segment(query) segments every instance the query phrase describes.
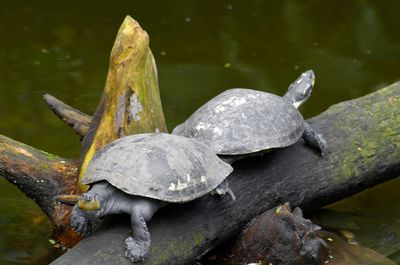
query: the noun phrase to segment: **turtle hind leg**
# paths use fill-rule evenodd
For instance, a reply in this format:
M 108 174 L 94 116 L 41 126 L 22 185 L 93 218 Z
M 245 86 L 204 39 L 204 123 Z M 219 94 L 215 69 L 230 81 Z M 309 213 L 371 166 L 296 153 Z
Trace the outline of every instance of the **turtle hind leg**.
M 306 121 L 304 124 L 305 129 L 302 137 L 306 143 L 306 144 L 315 149 L 319 151 L 323 157 L 328 151 L 328 146 L 326 140 L 319 134 L 314 132 L 314 131 L 310 125 Z
M 151 243 L 150 234 L 148 231 L 146 223 L 142 216 L 135 216 L 131 218 L 133 232 L 133 236 L 128 237 L 125 241 L 126 247 L 125 256 L 135 263 L 137 262 L 144 261 L 147 257 L 149 253 Z
M 228 180 L 226 179 L 210 193 L 213 195 L 215 195 L 216 194 L 221 196 L 226 194 L 230 196 L 230 198 L 234 201 L 236 201 L 236 197 L 232 190 L 230 189 Z
M 159 209 L 160 205 L 153 201 L 152 199 L 143 199 L 135 200 L 133 205 L 131 209 L 131 216 L 132 236 L 128 237 L 125 242 L 126 246 L 125 256 L 130 259 L 133 263 L 144 261 L 147 257 L 149 255 L 151 242 L 150 234 L 147 227 L 146 221 L 150 221 L 154 213 Z

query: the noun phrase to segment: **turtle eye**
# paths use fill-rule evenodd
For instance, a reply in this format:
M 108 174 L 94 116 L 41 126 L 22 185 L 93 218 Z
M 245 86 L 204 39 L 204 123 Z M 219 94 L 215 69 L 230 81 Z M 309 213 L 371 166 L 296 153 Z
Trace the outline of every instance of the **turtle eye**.
M 91 201 L 92 200 L 92 196 L 89 194 L 83 194 L 83 199 L 86 201 Z

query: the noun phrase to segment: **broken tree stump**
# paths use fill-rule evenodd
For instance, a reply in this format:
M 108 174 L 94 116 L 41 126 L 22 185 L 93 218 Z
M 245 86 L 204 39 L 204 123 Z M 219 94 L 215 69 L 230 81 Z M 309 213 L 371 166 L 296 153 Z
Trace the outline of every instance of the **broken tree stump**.
M 291 147 L 274 151 L 259 157 L 245 159 L 234 164 L 235 171 L 229 176 L 230 185 L 237 197 L 237 202 L 232 201 L 227 198 L 217 198 L 207 195 L 192 202 L 180 205 L 170 205 L 156 213 L 149 226 L 152 239 L 151 253 L 144 264 L 192 264 L 196 259 L 237 234 L 252 218 L 281 203 L 288 202 L 294 207 L 300 207 L 305 211 L 313 210 L 395 177 L 400 174 L 400 82 L 364 97 L 335 105 L 316 117 L 308 120 L 317 132 L 323 134 L 329 145 L 330 151 L 326 156 L 321 157 L 301 141 Z M 130 232 L 129 219 L 125 216 L 116 216 L 106 220 L 93 234 L 55 261 L 52 265 L 79 264 L 132 264 L 124 256 L 124 241 Z
M 105 145 L 121 137 L 128 135 L 137 133 L 166 132 L 167 130 L 162 108 L 158 85 L 157 71 L 154 57 L 149 47 L 149 36 L 140 26 L 135 20 L 127 16 L 124 21 L 119 30 L 111 53 L 108 74 L 106 83 L 101 100 L 94 115 L 88 131 L 83 140 L 82 164 L 80 168 L 79 179 L 81 179 L 88 164 L 96 152 Z M 80 183 L 80 188 L 84 191 L 88 188 Z
M 127 15 L 119 30 L 110 57 L 109 70 L 106 83 L 101 100 L 93 117 L 73 108 L 49 95 L 45 95 L 45 100 L 56 115 L 73 128 L 76 133 L 83 138 L 83 167 L 78 159 L 72 160 L 59 157 L 33 148 L 0 135 L 0 175 L 5 177 L 11 183 L 18 186 L 21 191 L 37 203 L 48 216 L 52 224 L 53 236 L 57 243 L 63 247 L 71 247 L 81 239 L 70 227 L 70 215 L 74 201 L 79 194 L 86 189 L 85 185 L 80 185 L 78 169 L 82 173 L 95 152 L 104 145 L 127 134 L 161 131 L 166 132 L 166 126 L 163 114 L 159 92 L 156 64 L 149 46 L 149 37 L 136 21 Z

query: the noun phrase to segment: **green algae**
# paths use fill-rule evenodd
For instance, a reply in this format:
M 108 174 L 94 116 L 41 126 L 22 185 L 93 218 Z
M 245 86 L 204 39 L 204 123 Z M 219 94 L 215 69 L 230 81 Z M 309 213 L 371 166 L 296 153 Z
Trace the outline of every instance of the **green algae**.
M 388 87 L 363 97 L 364 100 L 350 101 L 336 105 L 329 110 L 329 115 L 334 114 L 340 116 L 337 120 L 336 126 L 336 130 L 340 131 L 345 139 L 341 145 L 341 149 L 334 157 L 336 163 L 340 165 L 337 175 L 337 180 L 341 182 L 345 182 L 347 178 L 354 177 L 367 170 L 373 170 L 380 164 L 385 164 L 388 157 L 388 151 L 399 146 L 400 146 L 400 102 L 399 98 L 400 88 L 400 83 L 396 83 Z M 362 108 L 358 105 L 362 102 Z M 393 153 L 399 157 L 399 154 Z

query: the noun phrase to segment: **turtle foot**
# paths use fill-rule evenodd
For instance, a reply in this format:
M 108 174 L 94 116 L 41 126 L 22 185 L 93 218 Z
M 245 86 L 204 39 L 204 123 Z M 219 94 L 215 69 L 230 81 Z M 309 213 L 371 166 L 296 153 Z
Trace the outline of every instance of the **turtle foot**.
M 326 141 L 322 136 L 321 134 L 316 134 L 316 137 L 315 137 L 318 144 L 318 148 L 319 146 L 321 156 L 323 156 L 327 154 L 329 150 L 328 151 L 328 146 Z
M 73 230 L 74 230 L 81 235 L 85 237 L 89 235 L 91 232 L 93 228 L 91 222 L 87 219 L 81 215 L 79 209 L 75 208 L 74 208 L 72 212 L 71 221 L 71 226 Z
M 215 195 L 216 194 L 221 196 L 226 195 L 230 195 L 228 196 L 232 199 L 230 200 L 236 201 L 236 197 L 232 190 L 230 189 L 229 184 L 227 180 L 224 180 L 221 184 L 214 189 L 215 190 L 210 193 L 213 195 Z
M 149 254 L 150 246 L 150 241 L 138 241 L 136 240 L 132 237 L 128 237 L 125 242 L 126 243 L 126 247 L 125 256 L 129 259 L 134 263 L 144 261 L 148 255 Z
M 326 141 L 321 134 L 316 133 L 311 126 L 311 125 L 306 122 L 304 123 L 305 129 L 305 130 L 302 137 L 306 143 L 307 144 L 311 147 L 319 151 L 320 151 L 321 156 L 322 156 L 326 155 L 329 151 L 328 149 L 328 145 Z

